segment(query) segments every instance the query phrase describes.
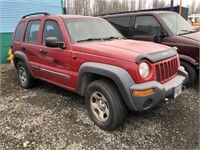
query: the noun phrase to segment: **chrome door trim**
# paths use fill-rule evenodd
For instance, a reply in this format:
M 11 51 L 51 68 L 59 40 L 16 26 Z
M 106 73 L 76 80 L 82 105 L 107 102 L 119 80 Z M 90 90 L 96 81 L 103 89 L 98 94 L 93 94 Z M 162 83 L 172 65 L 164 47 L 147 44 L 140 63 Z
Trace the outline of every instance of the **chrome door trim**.
M 31 65 L 31 67 L 37 69 L 41 69 L 37 66 Z
M 70 79 L 70 75 L 65 74 L 57 72 L 43 68 L 38 68 L 40 67 L 34 66 L 33 65 L 30 67 L 41 70 L 42 71 L 50 73 L 56 75 L 64 77 L 68 79 Z

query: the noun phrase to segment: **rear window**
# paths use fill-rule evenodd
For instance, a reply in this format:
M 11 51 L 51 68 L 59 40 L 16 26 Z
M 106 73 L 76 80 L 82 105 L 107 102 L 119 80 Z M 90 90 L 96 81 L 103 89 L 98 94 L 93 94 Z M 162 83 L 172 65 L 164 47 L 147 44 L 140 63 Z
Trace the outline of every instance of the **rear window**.
M 106 20 L 107 20 L 113 25 L 123 34 L 126 36 L 130 35 L 129 27 L 130 21 L 130 17 L 128 16 L 123 16 L 125 17 L 120 17 L 106 18 Z
M 30 43 L 36 44 L 38 39 L 38 34 L 40 26 L 40 22 L 42 21 L 38 20 L 33 20 L 35 21 L 30 21 L 28 24 L 28 26 L 26 30 L 25 38 L 25 42 Z
M 14 39 L 16 42 L 19 42 L 21 38 L 23 29 L 25 24 L 24 20 L 23 22 L 20 22 L 17 28 L 16 33 Z

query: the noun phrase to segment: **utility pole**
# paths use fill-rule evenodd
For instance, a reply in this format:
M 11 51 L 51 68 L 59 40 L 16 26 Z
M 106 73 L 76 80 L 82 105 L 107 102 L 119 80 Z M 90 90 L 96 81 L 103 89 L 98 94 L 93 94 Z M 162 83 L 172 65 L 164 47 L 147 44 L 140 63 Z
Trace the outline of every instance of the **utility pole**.
M 67 13 L 66 8 L 66 0 L 63 0 L 63 13 L 66 14 Z
M 171 5 L 169 6 L 173 7 L 174 1 L 175 0 L 171 0 Z
M 180 0 L 179 13 L 182 17 L 182 0 Z

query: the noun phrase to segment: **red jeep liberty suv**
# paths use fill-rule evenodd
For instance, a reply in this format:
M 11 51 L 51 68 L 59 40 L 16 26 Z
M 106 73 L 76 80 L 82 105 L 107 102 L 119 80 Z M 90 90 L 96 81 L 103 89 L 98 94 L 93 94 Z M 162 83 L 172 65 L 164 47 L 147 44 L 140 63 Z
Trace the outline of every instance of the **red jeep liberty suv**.
M 77 93 L 85 97 L 86 103 L 91 119 L 102 129 L 110 131 L 115 129 L 123 123 L 128 109 L 134 111 L 144 111 L 152 108 L 156 106 L 167 97 L 175 98 L 182 92 L 182 86 L 187 79 L 187 74 L 184 69 L 180 64 L 179 58 L 177 53 L 177 49 L 155 43 L 129 40 L 125 39 L 113 26 L 104 19 L 86 16 L 66 15 L 50 15 L 47 13 L 34 13 L 22 17 L 18 24 L 13 37 L 12 46 L 12 51 L 14 55 L 14 63 L 17 70 L 20 84 L 24 88 L 31 88 L 34 84 L 35 79 L 40 79 Z

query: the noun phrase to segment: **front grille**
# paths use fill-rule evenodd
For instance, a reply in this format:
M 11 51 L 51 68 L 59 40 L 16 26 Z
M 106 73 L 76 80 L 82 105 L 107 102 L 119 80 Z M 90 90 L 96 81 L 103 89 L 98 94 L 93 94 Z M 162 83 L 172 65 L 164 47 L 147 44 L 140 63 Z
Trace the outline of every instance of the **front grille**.
M 178 64 L 177 57 L 174 58 L 169 60 L 167 60 L 164 62 L 159 63 L 155 65 L 156 69 L 156 78 L 158 82 L 162 83 L 166 82 L 172 78 L 177 74 L 178 68 Z

